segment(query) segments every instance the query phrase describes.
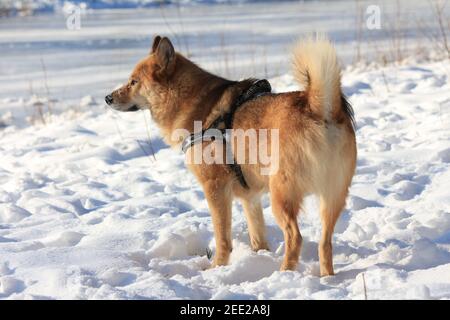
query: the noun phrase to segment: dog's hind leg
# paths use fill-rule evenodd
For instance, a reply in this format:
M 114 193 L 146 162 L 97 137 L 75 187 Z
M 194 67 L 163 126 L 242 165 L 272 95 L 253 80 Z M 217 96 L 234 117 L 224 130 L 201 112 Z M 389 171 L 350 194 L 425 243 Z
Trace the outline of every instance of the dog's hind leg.
M 269 250 L 266 240 L 266 236 L 265 223 L 262 209 L 260 199 L 259 197 L 252 199 L 241 199 L 247 221 L 250 238 L 251 247 L 254 251 L 263 250 L 261 249 Z
M 295 270 L 298 263 L 302 242 L 302 237 L 299 230 L 297 222 L 297 217 L 300 207 L 302 197 L 299 193 L 296 197 L 293 193 L 294 188 L 289 188 L 286 184 L 280 181 L 271 181 L 270 184 L 272 210 L 278 224 L 283 231 L 285 243 L 285 253 L 283 262 L 280 271 L 291 270 Z
M 345 201 L 347 192 L 344 192 L 339 198 L 333 198 L 321 196 L 320 199 L 320 212 L 322 223 L 322 234 L 319 246 L 320 275 L 325 276 L 334 275 L 332 251 L 332 237 L 335 225 L 345 205 Z
M 232 249 L 231 230 L 232 199 L 231 192 L 228 187 L 218 182 L 218 180 L 213 180 L 203 184 L 206 197 L 211 214 L 213 224 L 216 247 L 216 252 L 212 266 L 212 267 L 224 265 L 228 264 L 230 254 Z

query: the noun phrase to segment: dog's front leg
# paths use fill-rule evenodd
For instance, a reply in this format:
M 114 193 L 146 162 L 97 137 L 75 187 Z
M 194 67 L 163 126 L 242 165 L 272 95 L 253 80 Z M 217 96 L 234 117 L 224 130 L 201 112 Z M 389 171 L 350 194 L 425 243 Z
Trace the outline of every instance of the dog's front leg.
M 211 214 L 213 223 L 216 246 L 216 252 L 212 266 L 214 267 L 228 264 L 230 254 L 232 249 L 231 232 L 231 216 L 232 196 L 232 192 L 230 187 L 219 182 L 218 178 L 203 183 L 205 194 Z

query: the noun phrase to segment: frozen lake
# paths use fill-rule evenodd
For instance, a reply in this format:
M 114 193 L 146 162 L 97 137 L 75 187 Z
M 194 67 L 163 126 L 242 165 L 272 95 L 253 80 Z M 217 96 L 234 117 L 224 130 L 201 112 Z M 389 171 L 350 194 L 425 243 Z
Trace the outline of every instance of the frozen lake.
M 90 10 L 81 14 L 81 30 L 69 30 L 66 26 L 66 18 L 61 11 L 51 14 L 26 17 L 0 18 L 0 49 L 2 57 L 0 64 L 0 98 L 11 97 L 28 97 L 33 94 L 48 95 L 44 82 L 45 77 L 51 96 L 60 99 L 78 99 L 89 94 L 100 99 L 113 87 L 125 80 L 134 64 L 148 52 L 152 37 L 157 34 L 169 36 L 179 50 L 207 69 L 231 78 L 258 77 L 272 77 L 284 74 L 289 69 L 290 47 L 297 38 L 316 31 L 327 32 L 332 40 L 336 42 L 339 55 L 344 63 L 354 62 L 360 56 L 370 60 L 386 55 L 387 59 L 394 58 L 399 50 L 404 54 L 426 44 L 426 30 L 435 23 L 429 3 L 425 1 L 411 5 L 410 1 L 380 1 L 344 1 L 267 2 L 236 5 L 217 5 L 173 6 L 138 9 Z M 374 4 L 379 5 L 381 29 L 369 30 L 366 26 L 366 8 Z M 392 35 L 392 30 L 403 39 L 397 41 Z

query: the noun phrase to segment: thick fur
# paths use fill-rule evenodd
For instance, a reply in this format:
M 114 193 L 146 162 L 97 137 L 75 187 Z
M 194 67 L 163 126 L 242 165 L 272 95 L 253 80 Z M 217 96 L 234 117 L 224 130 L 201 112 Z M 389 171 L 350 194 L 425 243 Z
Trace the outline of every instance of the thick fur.
M 311 109 L 325 120 L 330 120 L 339 113 L 340 109 L 341 88 L 340 81 L 340 71 L 335 50 L 331 43 L 322 36 L 317 36 L 316 40 L 309 39 L 298 43 L 295 49 L 293 61 L 294 67 L 294 75 L 296 79 L 305 89 Z
M 231 202 L 236 197 L 242 202 L 248 223 L 251 245 L 254 250 L 268 249 L 260 198 L 263 193 L 270 192 L 273 213 L 284 234 L 285 242 L 285 254 L 281 270 L 295 270 L 298 264 L 302 239 L 296 220 L 305 194 L 314 193 L 320 198 L 320 213 L 324 230 L 319 245 L 320 275 L 332 275 L 332 236 L 335 224 L 344 206 L 355 168 L 356 160 L 356 148 L 352 109 L 341 93 L 340 80 L 340 70 L 333 46 L 325 38 L 301 42 L 294 51 L 294 75 L 304 90 L 263 96 L 246 103 L 239 108 L 234 117 L 233 129 L 279 129 L 279 169 L 270 175 L 261 175 L 261 163 L 241 165 L 242 170 L 250 189 L 244 189 L 226 164 L 187 164 L 202 186 L 211 212 L 215 235 L 216 249 L 213 266 L 228 264 L 231 248 Z M 192 132 L 194 120 L 208 124 L 228 109 L 231 104 L 249 85 L 249 81 L 236 82 L 227 80 L 208 73 L 175 51 L 169 39 L 157 36 L 154 41 L 150 55 L 137 64 L 128 83 L 107 97 L 107 103 L 117 110 L 149 109 L 166 142 L 176 148 L 182 141 L 172 135 L 174 130 L 182 128 Z M 186 155 L 188 161 L 193 155 L 193 151 L 203 145 L 198 144 L 189 149 Z M 204 148 L 212 142 L 203 142 Z M 269 138 L 269 150 L 272 142 Z

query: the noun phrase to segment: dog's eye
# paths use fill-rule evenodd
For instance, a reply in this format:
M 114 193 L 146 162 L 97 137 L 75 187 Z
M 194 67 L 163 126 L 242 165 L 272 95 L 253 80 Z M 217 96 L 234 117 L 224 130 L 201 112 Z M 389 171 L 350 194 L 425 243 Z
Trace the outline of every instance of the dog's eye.
M 133 86 L 137 84 L 139 82 L 136 80 L 131 80 L 130 84 L 132 85 L 130 86 Z

